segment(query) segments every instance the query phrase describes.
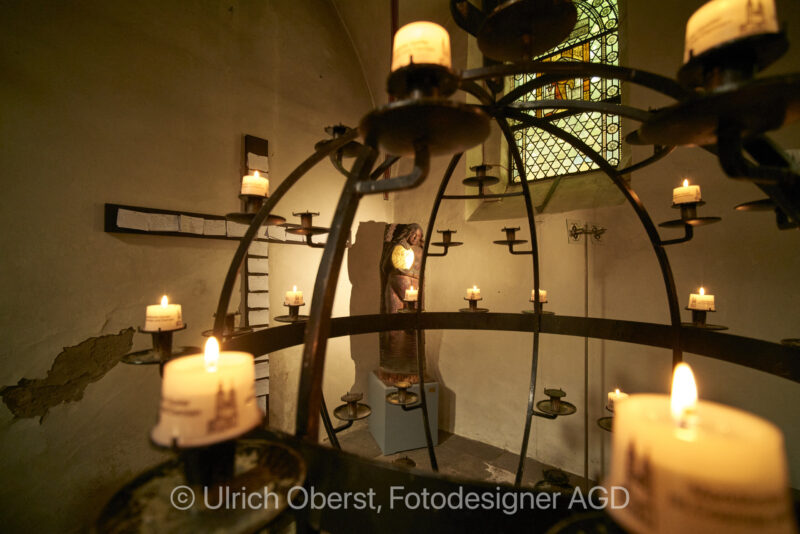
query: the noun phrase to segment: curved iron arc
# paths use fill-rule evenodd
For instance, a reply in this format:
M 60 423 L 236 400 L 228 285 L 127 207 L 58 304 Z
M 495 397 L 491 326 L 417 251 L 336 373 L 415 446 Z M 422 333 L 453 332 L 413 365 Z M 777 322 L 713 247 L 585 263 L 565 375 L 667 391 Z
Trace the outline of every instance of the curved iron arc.
M 654 90 L 678 100 L 682 100 L 694 95 L 693 91 L 681 85 L 676 81 L 670 78 L 638 69 L 588 62 L 559 62 L 525 61 L 466 70 L 462 72 L 462 78 L 464 82 L 511 75 L 540 73 L 545 74 L 559 74 L 561 79 L 576 77 L 596 77 L 616 79 L 633 83 Z
M 629 106 L 607 102 L 598 102 L 578 100 L 567 100 L 550 99 L 546 100 L 541 100 L 521 102 L 513 104 L 508 104 L 510 109 L 526 110 L 543 109 L 563 109 L 585 111 L 596 111 L 605 114 L 612 114 L 642 122 L 649 120 L 653 114 L 647 111 Z
M 458 153 L 452 157 L 443 177 L 435 198 L 427 226 L 420 267 L 420 275 L 418 285 L 418 301 L 417 312 L 414 316 L 417 323 L 422 312 L 422 305 L 424 297 L 424 282 L 428 256 L 432 255 L 429 250 L 436 218 L 445 191 L 463 153 Z M 417 342 L 418 378 L 420 385 L 420 402 L 422 409 L 428 452 L 432 470 L 438 471 L 438 465 L 431 436 L 424 383 L 424 363 L 425 359 L 424 348 L 424 331 L 417 327 Z M 442 256 L 446 254 L 447 250 Z
M 322 391 L 322 383 L 327 343 L 330 332 L 332 307 L 346 242 L 361 196 L 356 187 L 358 183 L 368 180 L 369 174 L 377 158 L 377 152 L 369 146 L 363 146 L 349 174 L 338 203 L 317 274 L 308 321 L 306 323 L 296 419 L 296 435 L 314 442 L 318 439 L 319 419 L 316 414 L 323 404 Z
M 262 224 L 278 202 L 295 183 L 321 160 L 357 137 L 358 131 L 353 131 L 327 143 L 320 147 L 308 158 L 299 165 L 276 189 L 273 193 L 263 204 L 261 208 L 255 215 L 250 225 L 242 238 L 230 264 L 219 299 L 214 322 L 213 335 L 222 340 L 225 320 L 231 296 L 239 270 L 249 247 Z
M 540 288 L 538 254 L 538 245 L 535 227 L 535 217 L 530 190 L 530 185 L 527 180 L 521 154 L 514 140 L 513 134 L 505 117 L 495 116 L 496 121 L 505 137 L 511 154 L 519 171 L 528 220 L 531 239 L 531 254 L 533 269 L 534 294 L 538 296 Z M 538 370 L 539 348 L 539 334 L 542 308 L 542 304 L 537 297 L 534 301 L 534 311 L 533 320 L 534 324 L 531 368 L 526 415 L 518 466 L 515 477 L 515 486 L 521 485 L 524 469 L 532 423 L 532 419 L 535 414 L 534 401 Z
M 508 108 L 507 113 L 515 120 L 527 123 L 533 127 L 539 128 L 569 143 L 588 157 L 605 172 L 626 198 L 633 208 L 643 226 L 650 241 L 659 263 L 667 294 L 671 322 L 674 336 L 673 349 L 673 367 L 682 361 L 681 340 L 681 325 L 680 312 L 674 280 L 670 264 L 656 227 L 638 196 L 616 170 L 598 153 L 577 137 L 551 124 L 539 120 L 524 113 Z

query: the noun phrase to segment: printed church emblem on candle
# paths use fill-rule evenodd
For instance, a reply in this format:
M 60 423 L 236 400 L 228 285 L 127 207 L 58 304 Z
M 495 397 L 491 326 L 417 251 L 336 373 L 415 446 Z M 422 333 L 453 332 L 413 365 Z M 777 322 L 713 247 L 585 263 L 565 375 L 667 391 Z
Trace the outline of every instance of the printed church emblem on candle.
M 229 390 L 227 395 L 225 394 L 222 382 L 220 382 L 216 398 L 215 417 L 208 421 L 207 429 L 209 434 L 223 432 L 236 426 L 238 420 L 236 402 L 236 392 L 233 387 Z
M 654 504 L 650 497 L 653 487 L 653 472 L 649 456 L 645 453 L 640 456 L 637 456 L 635 442 L 629 441 L 627 450 L 625 475 L 627 479 L 623 485 L 631 495 L 629 512 L 638 518 L 641 523 L 652 527 L 654 523 Z

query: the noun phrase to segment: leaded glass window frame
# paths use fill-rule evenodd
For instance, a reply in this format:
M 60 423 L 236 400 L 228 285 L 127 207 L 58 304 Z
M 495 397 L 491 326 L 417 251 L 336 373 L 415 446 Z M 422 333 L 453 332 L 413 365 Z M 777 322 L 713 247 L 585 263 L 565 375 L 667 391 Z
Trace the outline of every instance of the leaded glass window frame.
M 618 0 L 576 0 L 578 22 L 567 40 L 534 59 L 541 61 L 583 61 L 619 65 L 620 43 Z M 520 151 L 528 180 L 532 181 L 565 176 L 580 175 L 598 170 L 598 166 L 570 144 L 539 129 L 515 124 L 513 128 L 515 141 Z M 619 166 L 621 159 L 620 118 L 616 115 L 593 112 L 570 113 L 562 109 L 539 109 L 526 112 L 546 120 L 579 138 L 599 153 L 613 166 Z M 620 104 L 621 100 L 620 80 L 585 77 L 559 81 L 536 89 L 518 98 L 518 102 L 549 99 L 575 99 Z M 538 74 L 522 74 L 511 77 L 512 89 L 536 78 Z M 509 158 L 513 181 L 519 184 L 520 176 L 513 160 Z

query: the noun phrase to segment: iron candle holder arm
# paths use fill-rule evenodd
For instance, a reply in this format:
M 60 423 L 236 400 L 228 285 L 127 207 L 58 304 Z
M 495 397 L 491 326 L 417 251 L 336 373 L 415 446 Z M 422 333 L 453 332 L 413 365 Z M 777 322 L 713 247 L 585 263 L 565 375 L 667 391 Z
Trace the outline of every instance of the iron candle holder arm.
M 506 233 L 506 240 L 497 240 L 493 241 L 494 244 L 507 245 L 510 253 L 514 255 L 529 255 L 533 254 L 533 250 L 524 251 L 514 250 L 514 246 L 517 245 L 527 243 L 527 240 L 516 239 L 516 232 L 520 230 L 520 227 L 505 227 L 501 229 Z
M 415 144 L 414 151 L 414 167 L 409 174 L 384 180 L 374 180 L 358 182 L 355 186 L 357 192 L 364 195 L 410 189 L 416 187 L 422 183 L 428 175 L 430 163 L 430 154 L 427 145 Z
M 699 200 L 700 201 L 681 203 L 671 205 L 675 209 L 680 209 L 680 219 L 667 221 L 659 224 L 660 227 L 671 228 L 683 227 L 685 232 L 684 237 L 671 240 L 660 240 L 661 245 L 675 244 L 690 241 L 693 236 L 693 227 L 716 223 L 720 221 L 721 217 L 711 216 L 697 216 L 697 207 L 705 205 L 705 201 Z
M 464 242 L 458 242 L 452 241 L 452 234 L 456 233 L 456 231 L 447 229 L 448 230 L 437 230 L 437 233 L 442 233 L 442 242 L 437 242 L 431 243 L 432 245 L 444 248 L 444 251 L 440 253 L 436 253 L 428 252 L 427 257 L 439 257 L 446 256 L 448 252 L 450 247 L 460 246 Z

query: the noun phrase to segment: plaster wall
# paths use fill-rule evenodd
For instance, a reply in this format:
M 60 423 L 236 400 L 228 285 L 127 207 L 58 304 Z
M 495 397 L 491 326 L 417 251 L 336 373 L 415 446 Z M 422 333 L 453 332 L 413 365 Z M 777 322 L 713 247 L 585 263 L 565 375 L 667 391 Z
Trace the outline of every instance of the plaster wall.
M 5 303 L 0 309 L 3 337 L 0 352 L 0 384 L 13 385 L 23 378 L 43 378 L 62 348 L 143 323 L 144 308 L 167 292 L 172 302 L 181 303 L 189 329 L 176 335 L 175 345 L 202 345 L 201 331 L 210 328 L 221 286 L 236 242 L 103 233 L 103 202 L 220 214 L 237 210 L 243 133 L 269 139 L 272 189 L 313 150 L 314 143 L 326 136 L 322 127 L 340 122 L 354 124 L 372 105 L 355 56 L 331 4 L 325 0 L 256 2 L 31 2 L 0 2 L 0 172 L 3 182 L 0 282 Z M 53 407 L 41 422 L 38 418 L 15 419 L 5 406 L 0 407 L 0 511 L 5 531 L 84 531 L 113 492 L 144 470 L 167 457 L 149 446 L 148 435 L 157 415 L 160 384 L 157 368 L 118 365 L 83 391 L 82 398 Z M 320 251 L 294 246 L 272 246 L 270 256 L 272 316 L 284 313 L 281 294 L 294 283 L 305 290 L 309 302 Z M 311 210 L 322 212 L 315 224 L 328 225 L 344 179 L 326 162 L 305 177 L 276 210 L 292 220 L 291 211 Z M 327 398 L 337 398 L 351 387 L 354 375 L 348 339 L 331 341 L 325 385 Z M 299 359 L 297 349 L 271 355 L 272 396 L 294 401 Z M 387 220 L 389 202 L 376 198 L 363 201 L 356 220 Z M 294 418 L 284 402 L 273 402 L 272 422 L 279 427 L 293 430 Z M 350 285 L 344 272 L 337 297 L 335 313 L 348 314 Z M 150 339 L 135 333 L 130 351 L 147 348 Z

